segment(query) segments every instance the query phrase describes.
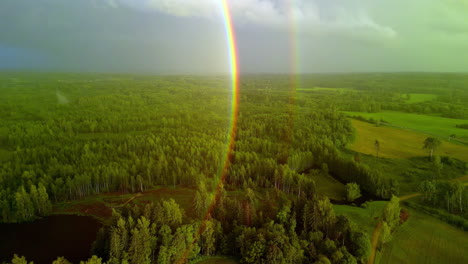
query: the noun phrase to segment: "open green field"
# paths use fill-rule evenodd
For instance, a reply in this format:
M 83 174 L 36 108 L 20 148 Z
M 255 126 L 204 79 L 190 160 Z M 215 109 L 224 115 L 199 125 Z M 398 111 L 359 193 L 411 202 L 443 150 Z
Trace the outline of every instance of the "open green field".
M 433 94 L 427 94 L 415 93 L 411 93 L 409 94 L 410 98 L 406 100 L 406 103 L 417 103 L 422 102 L 431 101 L 437 98 L 437 95 Z M 407 94 L 402 94 L 402 97 L 406 99 Z
M 405 128 L 419 131 L 424 133 L 431 134 L 447 139 L 453 134 L 458 138 L 465 141 L 468 141 L 468 130 L 456 127 L 457 124 L 463 124 L 468 122 L 467 120 L 459 119 L 455 119 L 432 116 L 408 113 L 388 111 L 376 113 L 352 112 L 343 112 L 350 116 L 361 116 L 366 119 L 383 120 L 393 125 Z
M 311 172 L 309 175 L 310 178 L 314 180 L 317 192 L 322 195 L 324 195 L 334 200 L 343 200 L 346 195 L 346 189 L 345 185 L 341 183 L 334 178 L 328 175 L 324 175 L 323 173 L 319 172 Z
M 430 216 L 423 214 L 409 208 L 410 213 L 410 217 L 407 222 L 397 229 L 393 235 L 393 239 L 388 244 L 384 246 L 383 250 L 379 257 L 380 261 L 375 263 L 385 264 L 398 263 L 425 263 L 429 264 L 450 263 L 468 263 L 468 233 L 449 225 Z
M 424 150 L 422 149 L 423 141 L 428 137 L 425 134 L 413 131 L 383 126 L 378 127 L 372 124 L 356 120 L 351 120 L 353 126 L 356 130 L 356 139 L 350 146 L 352 150 L 367 154 L 376 155 L 374 144 L 376 139 L 380 142 L 380 146 L 379 157 L 392 158 L 407 158 L 421 156 L 426 156 L 429 154 Z M 468 162 L 468 147 L 461 145 L 443 141 L 442 145 L 435 153 L 441 156 L 449 156 Z
M 388 202 L 384 201 L 376 201 L 372 202 L 369 202 L 367 208 L 357 207 L 358 206 L 340 205 L 334 205 L 335 215 L 345 215 L 349 217 L 357 226 L 361 228 L 371 236 L 375 227 L 379 220 L 382 214 L 384 206 Z

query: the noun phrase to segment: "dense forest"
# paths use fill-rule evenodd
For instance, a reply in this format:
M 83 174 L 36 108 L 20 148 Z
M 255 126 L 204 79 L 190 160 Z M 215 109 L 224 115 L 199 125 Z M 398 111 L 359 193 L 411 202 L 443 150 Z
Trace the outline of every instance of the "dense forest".
M 2 146 L 9 151 L 9 159 L 2 163 L 0 178 L 2 188 L 0 192 L 2 217 L 3 222 L 32 220 L 36 215 L 47 215 L 53 202 L 74 199 L 102 192 L 118 191 L 125 192 L 137 192 L 159 185 L 195 185 L 201 180 L 216 180 L 225 155 L 229 120 L 229 81 L 223 78 L 201 79 L 185 77 L 155 79 L 77 80 L 69 83 L 59 80 L 36 82 L 11 80 L 3 82 L 5 93 L 1 106 L 3 135 Z M 278 81 L 268 85 L 254 78 L 246 78 L 242 83 L 239 119 L 235 136 L 236 141 L 225 183 L 227 188 L 276 188 L 286 193 L 300 195 L 308 180 L 301 172 L 313 168 L 318 168 L 335 175 L 345 182 L 358 182 L 363 190 L 388 199 L 392 193 L 389 182 L 383 181 L 376 172 L 340 155 L 340 151 L 354 136 L 348 120 L 334 108 L 324 108 L 321 99 L 291 98 L 286 84 Z
M 368 234 L 344 215 L 336 215 L 329 198 L 318 193 L 310 172 L 331 176 L 349 187 L 348 200 L 352 201 L 363 193 L 375 199 L 390 200 L 384 211 L 384 231 L 387 236 L 400 224 L 400 209 L 398 199 L 399 181 L 382 176 L 382 172 L 361 161 L 346 148 L 356 137 L 350 121 L 340 110 L 373 112 L 387 110 L 429 113 L 461 118 L 467 118 L 467 90 L 459 90 L 457 76 L 440 77 L 440 85 L 451 84 L 451 95 L 442 94 L 437 82 L 418 79 L 404 75 L 386 76 L 388 83 L 379 75 L 369 75 L 366 84 L 360 81 L 361 75 L 327 76 L 304 76 L 301 86 L 344 87 L 354 90 L 341 92 L 298 92 L 290 78 L 280 75 L 265 76 L 247 75 L 241 78 L 238 122 L 233 135 L 229 133 L 231 113 L 231 90 L 229 77 L 165 76 L 154 77 L 118 75 L 24 74 L 2 73 L 0 79 L 0 221 L 6 223 L 29 221 L 51 213 L 56 202 L 81 199 L 100 193 L 138 193 L 161 186 L 174 188 L 183 187 L 195 189 L 192 207 L 188 212 L 173 200 L 163 200 L 142 205 L 129 205 L 113 211 L 111 223 L 101 230 L 93 247 L 94 258 L 86 263 L 186 263 L 204 256 L 220 255 L 231 256 L 245 263 L 365 263 L 370 253 L 370 239 Z M 443 208 L 452 213 L 466 214 L 467 191 L 462 185 L 425 181 L 419 186 L 427 205 Z M 401 83 L 412 86 L 404 93 L 428 91 L 441 95 L 431 103 L 403 104 Z M 226 150 L 232 135 L 235 143 L 233 150 Z M 222 173 L 227 158 L 227 171 Z M 445 200 L 446 190 L 452 195 Z M 67 263 L 62 258 L 54 263 Z M 22 263 L 18 256 L 14 263 Z

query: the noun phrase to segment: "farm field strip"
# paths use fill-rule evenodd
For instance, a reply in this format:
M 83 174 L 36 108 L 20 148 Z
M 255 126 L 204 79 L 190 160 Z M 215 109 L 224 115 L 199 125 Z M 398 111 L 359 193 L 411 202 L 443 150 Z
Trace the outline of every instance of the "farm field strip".
M 422 149 L 423 143 L 427 135 L 417 132 L 400 129 L 391 127 L 381 126 L 378 127 L 369 123 L 352 119 L 351 121 L 353 126 L 356 130 L 356 139 L 350 146 L 352 150 L 366 154 L 376 155 L 374 143 L 377 139 L 380 143 L 379 157 L 390 158 L 407 158 L 421 156 L 425 156 L 429 155 L 426 151 Z M 443 156 L 449 156 L 468 162 L 468 147 L 444 141 L 439 149 L 436 153 Z
M 367 119 L 382 120 L 390 123 L 391 125 L 416 130 L 433 135 L 437 135 L 443 138 L 447 139 L 453 134 L 465 141 L 468 139 L 468 129 L 457 128 L 456 125 L 468 123 L 468 120 L 460 119 L 456 119 L 433 116 L 418 114 L 389 111 L 386 111 L 377 113 L 355 112 L 349 112 L 345 111 L 344 113 L 350 116 L 360 116 Z
M 384 247 L 380 261 L 381 264 L 396 263 L 466 263 L 468 259 L 466 252 L 468 252 L 468 235 L 465 231 L 460 230 L 430 216 L 411 210 L 410 214 L 412 215 L 408 221 L 394 233 L 394 237 L 391 242 Z

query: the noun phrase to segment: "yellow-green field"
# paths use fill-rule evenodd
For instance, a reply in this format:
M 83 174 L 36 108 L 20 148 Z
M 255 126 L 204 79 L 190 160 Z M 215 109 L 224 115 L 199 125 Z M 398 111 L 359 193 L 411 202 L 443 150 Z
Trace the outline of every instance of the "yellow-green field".
M 378 257 L 376 263 L 384 264 L 399 263 L 420 263 L 435 264 L 446 263 L 457 264 L 468 263 L 468 233 L 449 225 L 430 216 L 423 214 L 409 208 L 410 213 L 410 217 L 407 222 L 397 229 L 393 236 L 392 241 L 385 245 L 382 252 Z
M 395 126 L 401 127 L 432 135 L 436 135 L 447 140 L 450 135 L 456 135 L 456 138 L 463 141 L 468 142 L 468 129 L 457 128 L 456 125 L 462 124 L 466 124 L 468 120 L 448 118 L 426 115 L 393 111 L 385 111 L 376 113 L 358 112 L 342 112 L 349 116 L 360 116 L 366 119 L 383 120 Z
M 379 157 L 392 158 L 408 158 L 418 156 L 424 156 L 429 154 L 426 151 L 422 149 L 423 141 L 429 136 L 425 134 L 407 130 L 383 126 L 378 127 L 372 124 L 356 120 L 351 120 L 353 126 L 356 130 L 356 139 L 350 146 L 352 150 L 366 154 L 376 155 L 374 144 L 376 138 L 380 143 Z M 435 153 L 442 156 L 449 156 L 468 162 L 468 147 L 444 141 L 439 149 Z

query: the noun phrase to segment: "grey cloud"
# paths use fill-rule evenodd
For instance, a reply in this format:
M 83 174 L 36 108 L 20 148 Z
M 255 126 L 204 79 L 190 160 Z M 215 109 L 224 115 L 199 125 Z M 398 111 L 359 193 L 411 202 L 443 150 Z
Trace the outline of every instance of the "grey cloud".
M 468 70 L 467 36 L 463 30 L 468 27 L 467 5 L 455 0 L 338 0 L 334 1 L 326 0 L 228 0 L 233 14 L 241 72 L 288 72 L 294 69 L 304 72 L 320 71 L 455 70 Z M 26 64 L 36 68 L 66 71 L 112 71 L 160 73 L 214 73 L 227 72 L 229 68 L 226 35 L 220 9 L 220 1 L 215 0 L 0 0 L 0 55 L 9 59 L 2 62 L 1 67 Z

